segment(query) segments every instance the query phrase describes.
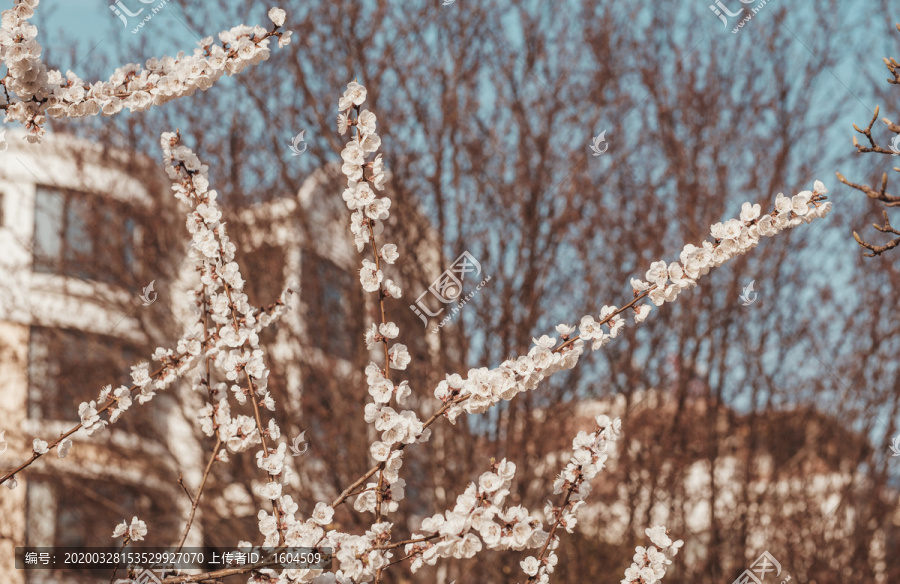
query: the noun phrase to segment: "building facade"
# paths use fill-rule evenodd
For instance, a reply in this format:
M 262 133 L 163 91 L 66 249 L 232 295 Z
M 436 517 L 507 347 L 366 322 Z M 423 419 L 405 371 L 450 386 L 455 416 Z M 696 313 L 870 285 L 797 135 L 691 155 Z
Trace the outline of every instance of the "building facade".
M 95 399 L 103 386 L 130 384 L 130 366 L 148 361 L 156 346 L 169 346 L 191 323 L 185 292 L 195 287 L 196 273 L 186 258 L 185 208 L 178 206 L 159 162 L 64 135 L 47 135 L 42 145 L 27 144 L 10 131 L 8 150 L 0 155 L 0 374 L 0 428 L 9 447 L 0 457 L 0 475 L 30 457 L 33 437 L 49 441 L 78 424 L 78 403 Z M 324 436 L 349 417 L 334 397 L 356 383 L 371 355 L 364 345 L 364 318 L 375 306 L 361 292 L 358 274 L 360 256 L 348 235 L 349 213 L 340 197 L 343 187 L 339 168 L 325 167 L 310 175 L 297 194 L 226 212 L 223 219 L 234 241 L 251 305 L 266 306 L 290 283 L 295 291 L 290 309 L 278 324 L 263 331 L 260 338 L 271 370 L 270 385 L 279 402 L 279 421 L 288 441 L 302 431 Z M 148 523 L 147 545 L 171 547 L 179 540 L 192 504 L 179 481 L 192 493 L 199 483 L 211 445 L 189 413 L 201 396 L 191 394 L 187 383 L 177 384 L 144 406 L 135 405 L 113 425 L 89 438 L 82 429 L 71 436 L 74 446 L 66 459 L 51 451 L 17 477 L 17 488 L 0 490 L 0 581 L 11 584 L 95 581 L 106 573 L 14 569 L 15 547 L 113 546 L 112 531 L 115 525 L 136 515 Z M 255 522 L 259 502 L 239 470 L 214 471 L 186 546 L 233 546 Z M 290 485 L 321 498 L 331 493 L 326 483 L 328 448 L 312 446 Z M 441 256 L 426 221 L 417 213 L 416 265 L 431 277 L 441 271 Z M 417 316 L 398 301 L 394 319 L 405 330 L 422 329 Z M 422 334 L 410 351 L 434 357 L 439 349 L 439 338 Z M 361 415 L 355 425 L 368 432 Z

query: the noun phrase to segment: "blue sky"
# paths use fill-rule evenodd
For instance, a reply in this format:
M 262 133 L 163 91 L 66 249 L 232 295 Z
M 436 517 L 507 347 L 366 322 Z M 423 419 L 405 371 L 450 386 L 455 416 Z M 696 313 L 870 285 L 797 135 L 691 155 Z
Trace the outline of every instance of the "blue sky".
M 137 34 L 131 34 L 131 25 L 127 29 L 110 8 L 110 0 L 42 0 L 34 20 L 42 32 L 39 38 L 49 63 L 72 69 L 84 78 L 84 65 L 89 59 L 101 56 L 108 58 L 112 68 L 128 62 L 142 62 L 151 56 L 173 55 L 180 50 L 190 52 L 195 46 L 195 38 L 185 26 L 182 3 L 178 0 L 169 0 Z M 136 24 L 156 6 L 166 0 L 157 0 L 149 4 L 144 4 L 139 0 L 119 0 L 132 14 L 144 9 L 140 15 L 128 20 Z M 172 41 L 173 33 L 184 42 L 176 43 Z

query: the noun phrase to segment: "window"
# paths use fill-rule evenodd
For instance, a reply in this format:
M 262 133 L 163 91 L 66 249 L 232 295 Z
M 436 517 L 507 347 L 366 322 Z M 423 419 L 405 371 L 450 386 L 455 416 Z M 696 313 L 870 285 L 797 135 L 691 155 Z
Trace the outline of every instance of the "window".
M 277 300 L 286 284 L 284 277 L 285 253 L 282 247 L 264 243 L 252 251 L 239 254 L 237 260 L 245 280 L 244 292 L 247 294 L 249 303 L 257 307 L 265 307 Z
M 361 322 L 363 301 L 359 289 L 358 280 L 350 273 L 327 260 L 305 249 L 302 259 L 301 293 L 307 305 L 307 325 L 316 346 L 327 353 L 346 359 L 352 359 L 361 343 L 363 332 Z
M 77 420 L 78 403 L 96 398 L 103 386 L 131 385 L 130 366 L 139 362 L 144 354 L 136 347 L 115 338 L 69 330 L 40 327 L 32 327 L 30 332 L 28 366 L 29 382 L 28 405 L 29 418 L 48 420 Z M 150 436 L 158 435 L 166 423 L 162 407 L 142 408 L 136 403 L 111 427 Z M 171 397 L 158 393 L 154 401 Z
M 180 535 L 180 520 L 171 512 L 170 495 L 165 495 L 142 486 L 133 486 L 105 478 L 91 478 L 58 474 L 51 476 L 36 474 L 27 480 L 26 495 L 26 545 L 46 547 L 107 547 L 120 546 L 123 540 L 111 538 L 113 528 L 124 520 L 130 521 L 135 516 L 146 521 L 149 527 L 147 537 L 137 546 L 170 546 Z M 49 576 L 48 581 L 72 583 L 110 581 L 111 569 L 75 569 L 48 570 L 40 576 Z M 126 577 L 120 570 L 119 577 Z
M 47 186 L 39 185 L 36 189 L 35 205 L 34 244 L 34 271 L 123 284 L 125 275 L 131 272 L 134 259 L 134 239 L 136 228 L 134 219 L 128 216 L 126 205 L 100 196 Z

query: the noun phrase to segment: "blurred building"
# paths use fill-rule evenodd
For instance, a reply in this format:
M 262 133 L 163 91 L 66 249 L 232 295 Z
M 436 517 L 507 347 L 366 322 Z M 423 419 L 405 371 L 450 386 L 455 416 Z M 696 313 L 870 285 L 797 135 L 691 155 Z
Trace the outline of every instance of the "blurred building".
M 102 386 L 130 384 L 130 366 L 148 361 L 156 346 L 170 346 L 192 323 L 183 292 L 195 286 L 196 273 L 186 259 L 185 209 L 176 202 L 160 162 L 64 135 L 47 135 L 41 145 L 28 144 L 9 131 L 9 149 L 0 154 L 0 360 L 0 427 L 10 448 L 0 456 L 0 475 L 30 456 L 34 436 L 49 440 L 78 424 L 78 403 L 96 398 Z M 324 432 L 335 393 L 324 391 L 327 384 L 339 392 L 359 376 L 371 356 L 364 343 L 364 311 L 374 309 L 372 295 L 362 295 L 358 273 L 360 257 L 349 235 L 349 212 L 338 194 L 346 187 L 338 166 L 318 169 L 295 195 L 225 213 L 223 220 L 236 244 L 250 302 L 257 307 L 273 303 L 289 281 L 295 286 L 291 309 L 277 326 L 265 329 L 260 337 L 271 369 L 270 385 L 278 402 L 284 441 L 304 429 L 313 434 Z M 113 526 L 136 515 L 147 522 L 150 534 L 142 545 L 175 546 L 192 505 L 178 482 L 181 476 L 191 493 L 197 488 L 208 454 L 190 411 L 201 396 L 190 394 L 186 384 L 177 384 L 142 407 L 136 403 L 116 423 L 90 438 L 81 429 L 71 437 L 75 446 L 64 460 L 52 451 L 17 476 L 18 488 L 0 491 L 0 573 L 3 584 L 95 581 L 105 573 L 14 570 L 15 546 L 113 546 Z M 239 519 L 254 520 L 258 507 L 237 469 L 228 484 L 211 481 L 186 545 L 235 545 Z M 430 279 L 441 271 L 441 255 L 423 213 L 415 211 L 407 215 L 403 233 L 416 240 L 414 266 Z M 392 317 L 405 330 L 421 331 L 422 322 L 400 302 Z M 438 337 L 421 333 L 422 344 L 409 348 L 419 358 L 437 355 Z M 317 458 L 305 457 L 303 481 L 316 483 Z M 405 273 L 397 281 L 414 281 L 417 275 Z
M 725 405 L 715 410 L 698 394 L 680 404 L 674 393 L 653 389 L 633 392 L 630 405 L 622 393 L 608 398 L 586 400 L 573 405 L 573 415 L 561 423 L 564 429 L 536 468 L 539 486 L 553 480 L 572 455 L 570 439 L 580 430 L 594 431 L 596 416 L 603 414 L 624 419 L 621 439 L 610 444 L 607 467 L 594 482 L 594 488 L 578 518 L 579 532 L 589 541 L 614 547 L 644 545 L 643 529 L 652 525 L 667 525 L 673 538 L 687 542 L 676 563 L 684 563 L 688 569 L 680 574 L 703 573 L 713 545 L 730 583 L 767 550 L 795 580 L 806 581 L 812 568 L 810 558 L 834 563 L 849 562 L 857 544 L 862 548 L 877 582 L 886 582 L 890 558 L 886 551 L 900 534 L 900 514 L 886 520 L 893 528 L 875 530 L 869 541 L 844 546 L 860 534 L 859 520 L 864 516 L 870 484 L 860 484 L 859 461 L 871 460 L 872 448 L 865 436 L 843 426 L 837 418 L 810 408 L 743 413 Z M 666 433 L 674 419 L 680 419 L 679 427 L 688 429 L 676 437 Z M 822 538 L 835 549 L 808 549 L 816 538 Z M 886 506 L 894 509 L 898 494 L 894 489 Z M 540 418 L 548 414 L 539 409 L 533 413 Z
M 102 386 L 130 384 L 130 365 L 149 359 L 149 335 L 141 321 L 143 307 L 141 279 L 150 250 L 156 250 L 154 226 L 144 220 L 153 213 L 160 183 L 139 175 L 150 161 L 64 135 L 48 135 L 41 145 L 28 144 L 10 131 L 8 150 L 0 154 L 0 311 L 0 430 L 4 430 L 9 449 L 0 460 L 0 474 L 30 457 L 33 436 L 49 441 L 78 424 L 78 403 L 96 399 Z M 176 481 L 183 467 L 188 480 L 199 462 L 197 445 L 173 395 L 162 395 L 137 415 L 128 415 L 91 439 L 81 430 L 73 435 L 74 448 L 65 460 L 52 451 L 17 477 L 18 487 L 0 495 L 0 571 L 4 583 L 56 582 L 52 572 L 14 570 L 14 546 L 111 546 L 114 525 L 135 515 L 149 519 L 183 516 L 191 506 Z M 147 538 L 151 546 L 178 528 L 178 519 L 170 519 Z M 66 575 L 65 582 L 95 581 L 97 576 L 83 570 Z M 196 542 L 203 534 L 199 527 L 193 535 Z M 148 289 L 147 297 L 155 300 L 157 293 Z M 177 466 L 171 453 L 180 453 Z

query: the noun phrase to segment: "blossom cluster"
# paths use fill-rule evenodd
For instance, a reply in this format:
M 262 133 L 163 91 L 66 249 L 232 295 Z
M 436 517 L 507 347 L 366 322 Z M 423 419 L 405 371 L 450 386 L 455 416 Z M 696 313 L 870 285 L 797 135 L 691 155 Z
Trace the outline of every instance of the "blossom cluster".
M 367 158 L 378 150 L 382 142 L 376 131 L 376 115 L 367 109 L 359 110 L 367 96 L 366 87 L 352 81 L 339 101 L 338 130 L 342 136 L 353 127 L 357 128 L 356 136 L 351 136 L 341 153 L 343 174 L 347 177 L 348 185 L 341 196 L 351 211 L 351 228 L 357 248 L 360 252 L 384 230 L 384 221 L 388 218 L 391 202 L 388 197 L 378 197 L 375 191 L 383 191 L 386 178 L 381 154 L 377 154 L 373 160 L 367 162 Z M 365 259 L 361 273 L 361 280 L 364 290 L 371 292 L 378 291 L 383 282 L 389 282 L 373 262 Z M 391 265 L 398 257 L 396 244 L 383 247 L 380 258 Z M 393 284 L 386 287 L 390 292 Z
M 126 521 L 116 525 L 112 537 L 116 538 L 124 536 L 127 541 L 142 541 L 148 532 L 146 524 L 143 520 L 139 520 L 135 515 L 130 524 Z
M 285 547 L 330 547 L 334 549 L 334 558 L 340 567 L 333 573 L 315 569 L 285 569 L 280 572 L 270 568 L 257 569 L 247 584 L 290 584 L 295 583 L 330 584 L 349 584 L 372 581 L 376 571 L 387 566 L 392 556 L 390 551 L 376 548 L 389 540 L 391 524 L 386 522 L 376 522 L 362 535 L 354 535 L 333 530 L 326 531 L 326 527 L 332 522 L 334 510 L 325 503 L 318 502 L 309 519 L 297 520 L 298 505 L 290 495 L 282 495 L 277 501 L 280 514 L 276 515 L 260 510 L 258 514 L 260 531 L 265 535 L 266 540 L 262 547 L 263 551 L 270 550 L 277 544 L 279 532 L 283 534 Z M 255 549 L 250 542 L 240 541 L 237 548 L 245 553 Z
M 381 465 L 377 482 L 368 482 L 353 506 L 359 511 L 374 511 L 379 520 L 382 513 L 395 512 L 404 495 L 405 480 L 399 478 L 402 451 L 394 449 L 396 445 L 428 440 L 430 433 L 413 410 L 398 411 L 389 405 L 393 399 L 402 406 L 411 392 L 408 381 L 395 382 L 390 379 L 390 369 L 405 370 L 411 360 L 406 344 L 390 342 L 399 336 L 399 326 L 385 319 L 384 299 L 401 297 L 401 288 L 383 273 L 382 264 L 393 264 L 399 257 L 397 244 L 387 243 L 378 248 L 376 238 L 383 233 L 391 204 L 387 196 L 377 197 L 375 191 L 384 191 L 385 173 L 381 155 L 377 153 L 382 141 L 376 132 L 376 115 L 367 109 L 361 109 L 367 98 L 367 88 L 356 82 L 351 82 L 339 100 L 338 131 L 343 136 L 355 127 L 355 135 L 351 134 L 342 152 L 342 170 L 348 181 L 342 197 L 352 212 L 350 226 L 358 252 L 370 245 L 375 260 L 363 259 L 360 271 L 360 283 L 365 292 L 378 292 L 382 307 L 380 323 L 370 323 L 365 336 L 366 347 L 372 350 L 378 345 L 384 346 L 385 364 L 383 368 L 373 362 L 365 369 L 369 394 L 374 400 L 365 406 L 365 421 L 374 425 L 381 438 L 370 447 L 371 456 Z
M 771 237 L 786 229 L 827 216 L 831 208 L 831 202 L 819 202 L 828 191 L 821 182 L 816 180 L 812 191 L 803 191 L 789 198 L 780 193 L 776 196 L 775 209 L 770 213 L 761 216 L 761 205 L 744 202 L 739 217 L 711 225 L 710 231 L 715 242 L 704 241 L 700 247 L 687 243 L 680 255 L 680 263 L 660 261 L 653 262 L 645 275 L 645 280 L 632 279 L 631 284 L 636 293 L 649 290 L 649 299 L 657 306 L 674 301 L 682 290 L 696 285 L 697 279 L 737 255 L 745 253 L 756 246 L 762 237 Z
M 591 481 L 602 471 L 608 458 L 607 450 L 609 442 L 618 440 L 621 432 L 621 421 L 618 417 L 612 421 L 607 415 L 596 416 L 596 428 L 594 432 L 579 431 L 573 441 L 573 453 L 566 466 L 553 482 L 553 493 L 557 495 L 565 493 L 565 498 L 562 505 L 554 505 L 548 502 L 543 511 L 552 526 L 548 543 L 536 557 L 530 556 L 520 562 L 520 566 L 529 577 L 528 582 L 549 583 L 549 577 L 558 561 L 555 550 L 559 543 L 559 537 L 556 533 L 559 526 L 572 534 L 577 523 L 577 513 L 584 504 L 591 490 Z
M 632 565 L 625 572 L 625 577 L 620 584 L 655 584 L 661 580 L 672 563 L 672 559 L 683 545 L 683 540 L 672 541 L 663 525 L 646 529 L 645 533 L 654 545 L 646 547 L 637 546 Z
M 477 483 L 469 483 L 465 491 L 457 497 L 454 509 L 424 519 L 418 533 L 413 533 L 412 539 L 418 541 L 406 545 L 405 551 L 413 560 L 411 568 L 414 573 L 425 565 L 434 565 L 438 558 L 470 558 L 482 550 L 483 545 L 490 549 L 505 550 L 520 550 L 540 547 L 546 543 L 548 535 L 542 528 L 541 522 L 520 505 L 505 508 L 501 507 L 509 493 L 516 471 L 516 464 L 503 458 L 499 463 L 494 462 L 490 471 L 483 473 Z
M 510 400 L 519 393 L 535 389 L 544 378 L 561 370 L 574 367 L 583 351 L 583 339 L 576 339 L 570 343 L 557 345 L 558 341 L 546 334 L 533 340 L 535 346 L 525 355 L 504 361 L 499 367 L 492 369 L 482 367 L 469 370 L 465 378 L 458 374 L 450 374 L 434 389 L 434 394 L 446 407 L 445 415 L 453 424 L 460 413 L 478 414 L 486 411 L 501 400 Z M 568 325 L 558 325 L 557 330 L 565 339 L 575 328 Z
M 13 8 L 2 12 L 0 19 L 0 60 L 8 67 L 8 76 L 0 81 L 7 90 L 0 95 L 0 104 L 6 108 L 6 121 L 19 121 L 29 132 L 26 137 L 31 142 L 40 142 L 46 117 L 75 118 L 100 114 L 113 115 L 125 109 L 136 112 L 209 88 L 224 74 L 232 75 L 253 64 L 268 59 L 270 38 L 275 37 L 280 48 L 290 43 L 291 32 L 278 32 L 286 17 L 283 10 L 274 7 L 268 13 L 275 26 L 271 32 L 260 26 L 241 25 L 218 34 L 220 44 L 215 44 L 212 37 L 203 38 L 190 57 L 181 52 L 175 57 L 151 58 L 143 68 L 136 64 L 130 64 L 117 68 L 108 80 L 88 84 L 70 70 L 64 75 L 58 70 L 50 70 L 41 60 L 42 47 L 37 39 L 37 28 L 28 21 L 35 13 L 40 0 L 19 0 Z M 11 92 L 21 101 L 7 102 L 7 92 Z
M 97 399 L 80 403 L 78 410 L 81 425 L 90 436 L 117 421 L 133 404 L 133 398 L 142 405 L 150 401 L 158 390 L 165 390 L 177 379 L 196 366 L 203 354 L 213 357 L 228 380 L 237 381 L 239 372 L 245 372 L 252 383 L 261 404 L 274 410 L 274 400 L 267 390 L 267 374 L 258 345 L 258 332 L 279 318 L 287 309 L 287 300 L 292 291 L 290 287 L 285 290 L 278 302 L 267 311 L 252 307 L 242 291 L 244 283 L 234 257 L 236 248 L 227 235 L 216 201 L 216 191 L 208 189 L 207 169 L 191 151 L 179 143 L 180 138 L 173 134 L 163 134 L 162 143 L 168 165 L 166 170 L 175 183 L 173 189 L 178 199 L 194 208 L 187 216 L 187 228 L 192 235 L 193 245 L 189 255 L 200 271 L 203 291 L 195 294 L 209 299 L 206 307 L 211 320 L 218 325 L 210 343 L 202 343 L 192 334 L 179 340 L 175 349 L 156 348 L 152 360 L 161 362 L 161 367 L 151 374 L 148 363 L 140 363 L 131 367 L 132 386 L 122 385 L 114 390 L 108 385 L 101 390 Z M 218 429 L 218 436 L 231 452 L 240 452 L 259 442 L 260 437 L 254 420 L 245 414 L 232 418 L 225 398 L 201 408 L 199 417 L 202 429 L 210 436 Z M 244 403 L 250 390 L 234 383 L 231 387 L 240 403 Z M 272 420 L 268 433 L 275 434 L 278 430 Z M 107 411 L 108 419 L 101 419 L 101 410 Z M 221 383 L 214 391 L 225 388 Z
M 235 259 L 236 246 L 230 241 L 217 204 L 217 191 L 209 189 L 208 169 L 191 150 L 182 144 L 177 133 L 164 133 L 161 138 L 167 173 L 173 181 L 173 189 L 177 198 L 192 208 L 185 221 L 193 243 L 188 257 L 198 267 L 202 289 L 195 292 L 195 297 L 203 299 L 201 312 L 215 324 L 211 336 L 222 344 L 207 354 L 229 382 L 210 387 L 210 396 L 222 395 L 213 403 L 206 403 L 198 418 L 204 432 L 218 437 L 230 452 L 241 452 L 263 441 L 263 432 L 276 440 L 280 435 L 280 429 L 271 418 L 266 429 L 258 427 L 255 419 L 246 415 L 232 416 L 226 385 L 240 405 L 252 399 L 254 408 L 261 406 L 271 411 L 275 411 L 275 401 L 268 389 L 268 371 L 264 362 L 264 354 L 259 345 L 257 311 L 250 303 L 243 290 L 245 282 Z M 257 452 L 257 465 L 271 476 L 287 480 L 284 464 L 284 452 L 286 445 L 282 443 L 276 448 Z M 278 499 L 282 488 L 271 481 L 263 488 L 266 499 Z M 276 312 L 281 315 L 286 309 L 286 298 L 292 291 L 290 286 L 283 293 Z M 227 460 L 227 453 L 222 452 L 219 460 Z

